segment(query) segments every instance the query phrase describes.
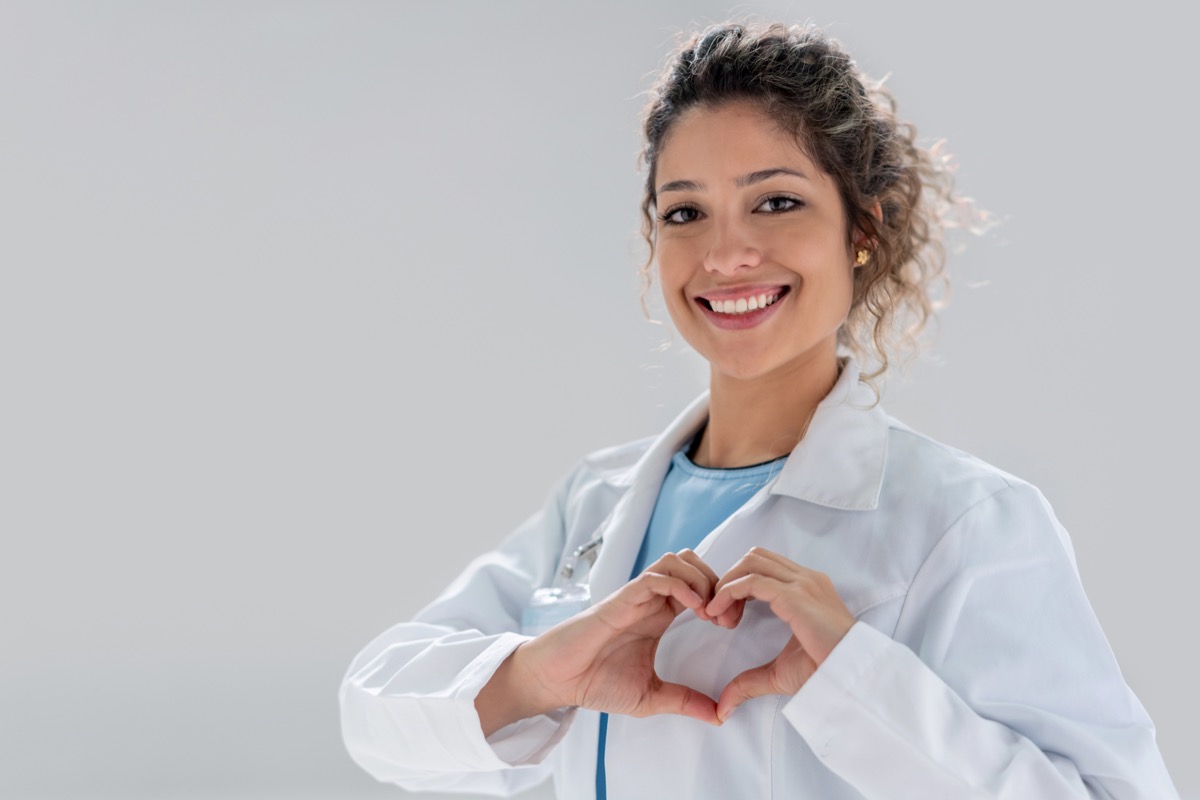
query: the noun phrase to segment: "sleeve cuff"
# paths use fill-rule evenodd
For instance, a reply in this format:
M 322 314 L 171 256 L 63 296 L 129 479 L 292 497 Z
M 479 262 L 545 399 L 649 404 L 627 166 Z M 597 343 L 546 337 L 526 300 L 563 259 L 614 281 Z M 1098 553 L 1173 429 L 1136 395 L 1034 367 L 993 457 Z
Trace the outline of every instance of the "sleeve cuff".
M 1005 726 L 979 717 L 905 645 L 858 621 L 794 697 L 785 704 L 781 712 L 807 742 L 819 760 L 863 794 L 872 798 L 980 797 L 993 795 L 985 788 L 1008 769 L 1005 786 L 1016 790 L 1012 796 L 1044 799 L 1078 796 L 1048 762 L 1044 771 L 1032 760 L 1046 761 L 1042 753 Z
M 509 724 L 485 739 L 475 706 L 475 698 L 502 663 L 519 645 L 533 637 L 507 633 L 500 636 L 464 670 L 462 681 L 456 696 L 459 720 L 466 741 L 470 742 L 475 758 L 495 769 L 536 764 L 543 760 L 566 733 L 575 716 L 575 708 L 564 708 Z
M 837 735 L 844 725 L 846 701 L 853 696 L 853 687 L 874 671 L 886 657 L 893 641 L 869 625 L 860 621 L 852 627 L 794 697 L 783 705 L 783 714 L 796 729 L 803 735 L 819 758 L 826 758 L 837 740 Z

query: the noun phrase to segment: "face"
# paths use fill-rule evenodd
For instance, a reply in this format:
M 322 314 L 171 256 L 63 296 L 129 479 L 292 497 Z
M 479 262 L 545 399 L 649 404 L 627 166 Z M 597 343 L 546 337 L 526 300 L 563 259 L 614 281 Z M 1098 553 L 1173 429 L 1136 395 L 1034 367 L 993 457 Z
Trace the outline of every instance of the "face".
M 854 264 L 837 184 L 804 153 L 790 136 L 780 131 L 751 103 L 730 103 L 714 108 L 692 107 L 675 122 L 661 148 L 656 169 L 657 210 L 656 250 L 660 281 L 669 312 L 679 332 L 710 363 L 714 376 L 748 380 L 828 367 L 836 360 L 836 333 L 847 317 L 852 297 Z

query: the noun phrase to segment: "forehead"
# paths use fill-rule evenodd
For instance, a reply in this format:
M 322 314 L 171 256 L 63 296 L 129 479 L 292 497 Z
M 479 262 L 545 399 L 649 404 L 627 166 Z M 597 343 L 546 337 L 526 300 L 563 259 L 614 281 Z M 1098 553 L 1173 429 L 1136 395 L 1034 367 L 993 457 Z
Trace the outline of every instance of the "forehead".
M 671 127 L 660 147 L 655 170 L 656 185 L 677 180 L 693 180 L 705 183 L 715 180 L 730 180 L 753 171 L 776 167 L 794 167 L 817 183 L 833 184 L 832 179 L 816 165 L 791 134 L 781 129 L 757 104 L 747 101 L 734 101 L 715 106 L 694 106 L 681 114 Z

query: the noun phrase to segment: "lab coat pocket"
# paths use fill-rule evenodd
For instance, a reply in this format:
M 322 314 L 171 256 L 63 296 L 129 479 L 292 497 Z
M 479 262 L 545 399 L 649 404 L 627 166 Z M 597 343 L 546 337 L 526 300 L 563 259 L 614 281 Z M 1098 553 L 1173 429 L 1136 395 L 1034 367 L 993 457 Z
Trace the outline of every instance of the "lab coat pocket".
M 882 585 L 856 587 L 850 590 L 839 590 L 846 607 L 857 620 L 865 623 L 889 636 L 893 635 L 908 587 L 907 583 L 896 582 Z

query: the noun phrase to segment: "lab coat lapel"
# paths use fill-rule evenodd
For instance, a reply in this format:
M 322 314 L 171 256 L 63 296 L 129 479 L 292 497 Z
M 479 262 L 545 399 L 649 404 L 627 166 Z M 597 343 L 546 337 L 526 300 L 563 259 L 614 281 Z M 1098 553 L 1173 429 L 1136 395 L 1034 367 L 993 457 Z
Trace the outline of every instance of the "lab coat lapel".
M 842 374 L 815 411 L 806 434 L 767 491 L 773 495 L 785 495 L 832 508 L 848 510 L 871 510 L 878 506 L 887 455 L 888 420 L 868 386 L 860 381 L 860 370 L 853 358 L 844 356 Z M 628 487 L 602 527 L 604 541 L 589 580 L 592 602 L 599 602 L 628 581 L 672 457 L 708 418 L 709 396 L 707 391 L 686 408 L 628 471 L 609 478 L 612 484 Z
M 817 407 L 804 437 L 793 451 L 770 489 L 771 494 L 785 495 L 834 509 L 860 511 L 872 510 L 878 507 L 887 458 L 889 423 L 870 387 L 860 381 L 859 367 L 852 358 L 845 358 L 841 375 L 833 388 Z
M 630 487 L 618 502 L 603 529 L 604 541 L 590 575 L 589 586 L 593 602 L 598 602 L 628 582 L 672 457 L 697 430 L 707 417 L 709 394 L 705 392 L 685 409 L 654 442 L 620 482 L 628 482 Z

